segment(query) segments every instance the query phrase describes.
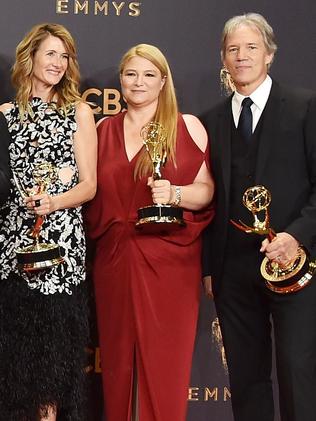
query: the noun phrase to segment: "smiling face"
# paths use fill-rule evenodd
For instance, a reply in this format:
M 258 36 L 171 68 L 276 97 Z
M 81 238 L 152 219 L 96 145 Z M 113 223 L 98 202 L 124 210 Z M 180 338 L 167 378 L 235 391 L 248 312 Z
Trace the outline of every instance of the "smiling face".
M 32 77 L 33 85 L 43 88 L 47 88 L 55 86 L 58 84 L 64 75 L 67 69 L 69 56 L 61 39 L 50 35 L 41 42 L 34 55 L 33 64 L 33 72 Z
M 268 68 L 268 64 L 273 60 L 273 53 L 269 54 L 264 43 L 262 35 L 257 28 L 246 25 L 241 25 L 229 34 L 227 36 L 225 43 L 225 48 L 224 52 L 223 63 L 229 72 L 235 84 L 237 91 L 244 95 L 249 95 L 266 79 Z
M 160 70 L 150 61 L 140 56 L 135 56 L 130 59 L 123 68 L 120 79 L 121 79 L 121 83 L 122 93 L 127 103 L 127 104 L 139 107 L 152 105 L 157 106 L 160 92 L 164 85 L 165 79 L 161 74 Z

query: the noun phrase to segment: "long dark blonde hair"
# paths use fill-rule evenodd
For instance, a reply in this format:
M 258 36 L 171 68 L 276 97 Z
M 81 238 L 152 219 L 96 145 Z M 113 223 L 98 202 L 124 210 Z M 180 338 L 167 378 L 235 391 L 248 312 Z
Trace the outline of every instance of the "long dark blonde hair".
M 66 28 L 60 24 L 50 23 L 44 23 L 34 26 L 18 45 L 16 49 L 16 59 L 12 71 L 11 79 L 16 91 L 16 100 L 19 107 L 20 115 L 24 116 L 30 112 L 28 104 L 32 94 L 32 81 L 34 56 L 40 45 L 47 37 L 52 36 L 59 38 L 64 44 L 66 51 L 69 56 L 67 69 L 64 75 L 58 84 L 52 89 L 51 101 L 55 95 L 57 98 L 57 108 L 61 110 L 66 114 L 70 105 L 81 101 L 79 90 L 80 75 L 76 49 L 74 39 Z
M 154 121 L 159 122 L 164 128 L 167 134 L 166 147 L 167 159 L 171 159 L 175 164 L 175 156 L 177 129 L 178 113 L 178 108 L 174 85 L 170 69 L 166 58 L 158 48 L 152 45 L 146 44 L 139 44 L 129 49 L 124 55 L 121 60 L 119 68 L 121 76 L 129 60 L 137 56 L 147 59 L 159 69 L 162 78 L 165 78 L 165 82 L 159 95 L 157 109 L 154 117 Z M 136 162 L 135 171 L 135 176 L 140 178 L 151 173 L 152 169 L 152 163 L 148 154 L 144 149 Z

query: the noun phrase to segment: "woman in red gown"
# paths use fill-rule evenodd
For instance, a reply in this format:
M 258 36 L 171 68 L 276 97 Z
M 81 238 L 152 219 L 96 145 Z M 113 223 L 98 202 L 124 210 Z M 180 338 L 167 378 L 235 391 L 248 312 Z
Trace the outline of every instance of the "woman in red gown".
M 199 120 L 194 115 L 179 115 L 170 68 L 163 54 L 154 46 L 142 44 L 130 49 L 123 57 L 120 68 L 122 93 L 127 104 L 128 111 L 102 121 L 98 128 L 99 145 L 98 168 L 98 191 L 88 210 L 87 216 L 89 233 L 96 242 L 96 253 L 94 265 L 94 275 L 106 418 L 107 421 L 129 421 L 133 418 L 142 421 L 184 421 L 186 416 L 187 397 L 198 312 L 201 277 L 200 263 L 201 243 L 201 232 L 212 217 L 211 203 L 214 187 L 208 167 L 207 136 Z M 153 203 L 180 205 L 184 210 L 185 228 L 147 235 L 136 229 L 137 209 Z M 159 121 L 168 132 L 167 145 L 167 163 L 162 169 L 162 179 L 154 181 L 151 175 L 153 171 L 150 158 L 144 147 L 140 131 L 149 121 Z

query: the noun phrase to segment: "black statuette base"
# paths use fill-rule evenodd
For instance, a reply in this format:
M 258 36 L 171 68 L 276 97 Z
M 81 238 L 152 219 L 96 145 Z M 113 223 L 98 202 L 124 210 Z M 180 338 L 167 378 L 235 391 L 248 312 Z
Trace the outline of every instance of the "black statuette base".
M 32 245 L 24 248 L 16 250 L 17 259 L 19 268 L 24 271 L 33 271 L 42 270 L 50 267 L 55 266 L 63 262 L 64 260 L 61 256 L 60 249 L 57 244 L 50 244 L 40 243 L 38 244 Z
M 147 233 L 151 233 L 176 230 L 185 227 L 185 223 L 183 219 L 183 209 L 179 207 L 175 207 L 170 205 L 151 205 L 138 209 L 138 221 L 136 224 L 136 228 L 141 230 Z

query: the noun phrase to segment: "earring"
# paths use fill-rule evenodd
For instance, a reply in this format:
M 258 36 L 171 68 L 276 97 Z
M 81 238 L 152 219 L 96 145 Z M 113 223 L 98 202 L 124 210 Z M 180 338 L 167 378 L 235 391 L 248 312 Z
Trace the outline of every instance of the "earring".
M 221 87 L 225 94 L 228 95 L 229 95 L 236 90 L 236 88 L 233 80 L 227 68 L 225 66 L 221 68 L 220 73 L 220 79 Z

